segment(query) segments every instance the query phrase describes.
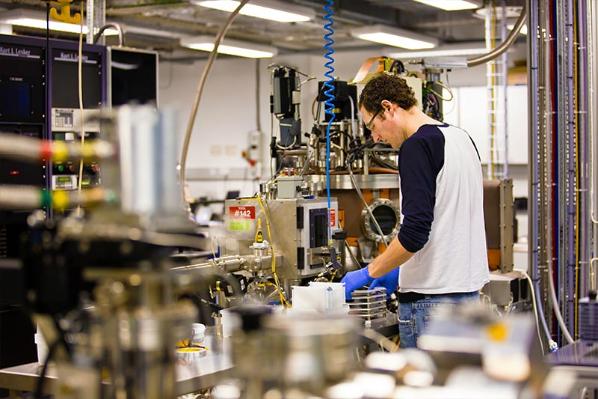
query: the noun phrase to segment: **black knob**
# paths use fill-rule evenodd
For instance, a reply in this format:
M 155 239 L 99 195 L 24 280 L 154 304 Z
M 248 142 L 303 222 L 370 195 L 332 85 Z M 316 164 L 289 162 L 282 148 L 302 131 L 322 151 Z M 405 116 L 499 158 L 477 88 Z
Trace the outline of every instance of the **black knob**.
M 597 297 L 597 293 L 598 294 L 596 290 L 590 290 L 588 294 L 590 300 L 592 301 L 596 301 Z

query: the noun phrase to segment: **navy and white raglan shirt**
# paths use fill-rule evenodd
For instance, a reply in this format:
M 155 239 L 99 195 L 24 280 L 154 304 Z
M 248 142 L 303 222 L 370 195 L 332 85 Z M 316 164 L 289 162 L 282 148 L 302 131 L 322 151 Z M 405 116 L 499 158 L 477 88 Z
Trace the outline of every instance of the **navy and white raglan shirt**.
M 439 125 L 423 125 L 403 143 L 399 151 L 399 168 L 402 203 L 402 222 L 397 238 L 407 251 L 414 253 L 413 257 L 400 267 L 399 287 L 401 292 L 415 292 L 425 294 L 436 294 L 470 292 L 481 289 L 489 280 L 483 208 L 483 179 L 480 158 L 472 139 L 464 130 L 447 124 Z

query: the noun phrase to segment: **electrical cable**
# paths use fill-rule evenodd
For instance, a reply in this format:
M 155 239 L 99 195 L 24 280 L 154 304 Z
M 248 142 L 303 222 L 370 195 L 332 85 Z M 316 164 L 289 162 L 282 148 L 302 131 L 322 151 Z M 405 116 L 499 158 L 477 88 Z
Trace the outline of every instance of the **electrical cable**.
M 595 290 L 596 272 L 594 267 L 594 263 L 597 262 L 598 262 L 598 257 L 593 257 L 595 258 L 590 259 L 589 265 L 590 281 L 590 289 L 594 289 Z
M 532 302 L 535 320 L 536 324 L 536 328 L 538 337 L 543 354 L 545 354 L 543 343 L 540 331 L 539 310 L 538 305 L 538 300 L 535 289 L 534 284 L 530 276 L 524 271 L 518 271 L 527 279 L 532 297 Z M 557 349 L 557 345 L 555 341 L 553 341 L 551 335 L 549 331 L 543 314 L 541 315 L 542 323 L 542 327 L 549 346 L 550 353 Z
M 325 103 L 325 114 L 330 116 L 326 129 L 326 152 L 325 161 L 326 183 L 327 204 L 328 212 L 327 216 L 328 221 L 327 226 L 329 239 L 331 235 L 330 217 L 331 207 L 330 172 L 330 131 L 336 116 L 334 110 L 334 103 L 335 97 L 333 84 L 334 80 L 333 74 L 335 70 L 334 65 L 334 60 L 333 56 L 335 52 L 333 47 L 334 43 L 333 35 L 334 35 L 333 21 L 334 9 L 333 11 L 334 0 L 326 0 L 324 7 L 325 14 L 323 18 L 325 22 L 324 27 L 325 32 L 324 37 L 325 44 L 324 47 L 325 53 L 324 58 L 327 60 L 324 65 L 327 70 L 324 75 L 327 79 L 322 86 L 326 88 L 324 92 L 326 98 Z
M 354 101 L 351 95 L 349 95 L 348 98 L 350 103 L 351 121 L 351 135 L 348 137 L 352 138 L 356 137 L 357 126 L 355 124 L 355 116 L 354 118 L 355 110 L 355 106 Z
M 550 296 L 553 306 L 552 306 L 554 313 L 562 332 L 566 339 L 569 344 L 573 343 L 574 341 L 563 319 L 561 312 L 559 308 L 559 303 L 555 291 L 553 273 L 552 262 L 551 259 L 548 263 L 548 268 L 549 284 L 548 282 Z
M 93 39 L 93 43 L 96 44 L 100 38 L 105 32 L 108 28 L 113 28 L 117 30 L 118 38 L 118 46 L 120 47 L 124 46 L 124 35 L 123 30 L 120 24 L 111 22 L 106 24 L 100 28 L 98 32 L 94 35 Z
M 215 40 L 213 49 L 209 56 L 199 81 L 195 99 L 192 106 L 185 134 L 181 151 L 181 158 L 179 164 L 179 182 L 184 201 L 187 201 L 185 192 L 186 178 L 186 166 L 189 148 L 196 118 L 201 99 L 207 78 L 213 64 L 216 58 L 219 46 L 222 40 L 232 23 L 242 8 L 249 0 L 240 0 L 240 2 L 236 9 L 231 13 L 226 22 L 218 34 Z
M 598 224 L 598 215 L 595 214 L 596 202 L 596 198 L 595 169 L 597 169 L 596 162 L 596 150 L 595 135 L 590 135 L 591 156 L 590 179 L 590 216 L 592 224 Z
M 434 82 L 434 83 L 442 87 L 442 88 L 447 90 L 450 96 L 449 98 L 445 98 L 440 94 L 434 90 L 432 89 L 426 89 L 430 92 L 436 96 L 439 100 L 446 101 L 452 101 L 454 97 L 452 90 L 441 82 L 439 81 Z
M 539 316 L 542 323 L 542 327 L 547 338 L 550 352 L 552 352 L 558 349 L 558 343 L 552 339 L 552 335 L 547 323 L 543 305 L 541 298 L 536 297 L 535 302 L 536 300 L 537 311 Z M 535 295 L 536 292 L 541 292 L 539 281 L 539 277 L 535 282 L 533 294 Z
M 386 247 L 388 247 L 388 243 L 384 234 L 377 220 L 374 216 L 372 211 L 370 207 L 367 203 L 355 179 L 350 163 L 347 163 L 347 168 L 349 172 L 350 178 L 353 185 L 367 212 L 375 226 L 377 230 L 380 235 L 382 241 Z
M 293 148 L 296 144 L 297 142 L 297 138 L 295 137 L 294 136 L 293 141 L 289 146 L 286 146 L 286 147 L 279 144 L 276 144 L 276 148 L 280 150 L 289 150 Z
M 80 139 L 81 147 L 83 147 L 85 143 L 84 117 L 83 112 L 83 81 L 82 83 L 83 76 L 82 72 L 83 58 L 83 36 L 84 14 L 85 2 L 82 1 L 80 12 L 81 16 L 80 21 L 80 27 L 78 49 L 78 59 L 77 63 L 78 77 L 78 95 L 80 134 Z M 82 190 L 83 172 L 83 159 L 81 159 L 79 163 L 79 169 L 77 190 L 80 196 Z M 78 206 L 76 211 L 77 215 L 81 216 L 81 206 Z

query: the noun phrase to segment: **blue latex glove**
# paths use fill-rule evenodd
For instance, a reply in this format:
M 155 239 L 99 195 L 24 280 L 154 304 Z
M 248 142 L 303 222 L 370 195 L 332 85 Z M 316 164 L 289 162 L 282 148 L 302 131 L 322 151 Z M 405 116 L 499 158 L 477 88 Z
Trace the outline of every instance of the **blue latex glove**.
M 352 292 L 357 289 L 364 287 L 365 285 L 369 285 L 374 279 L 369 275 L 368 270 L 368 266 L 364 267 L 364 268 L 346 273 L 341 282 L 345 284 L 345 291 L 347 300 L 352 300 Z
M 400 268 L 395 268 L 385 275 L 381 277 L 374 279 L 370 285 L 370 289 L 373 289 L 377 287 L 382 287 L 386 288 L 387 297 L 390 297 L 391 294 L 397 290 L 398 286 L 399 272 Z

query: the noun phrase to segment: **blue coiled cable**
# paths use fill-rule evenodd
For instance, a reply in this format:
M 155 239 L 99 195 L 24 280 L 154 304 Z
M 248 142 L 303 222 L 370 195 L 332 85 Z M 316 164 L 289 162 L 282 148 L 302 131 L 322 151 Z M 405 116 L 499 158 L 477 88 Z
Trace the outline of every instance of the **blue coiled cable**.
M 326 156 L 325 160 L 326 176 L 326 189 L 327 195 L 328 217 L 330 218 L 331 203 L 330 180 L 330 130 L 335 119 L 334 106 L 335 95 L 334 92 L 334 78 L 333 74 L 335 70 L 333 54 L 336 52 L 333 47 L 334 43 L 333 35 L 334 31 L 333 26 L 334 0 L 327 0 L 324 9 L 325 14 L 324 19 L 324 28 L 325 32 L 324 37 L 325 43 L 324 48 L 325 52 L 324 57 L 326 61 L 324 65 L 326 69 L 324 76 L 328 79 L 324 82 L 325 106 L 325 115 L 330 116 L 326 129 Z M 327 228 L 330 231 L 330 219 Z

